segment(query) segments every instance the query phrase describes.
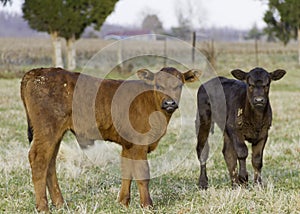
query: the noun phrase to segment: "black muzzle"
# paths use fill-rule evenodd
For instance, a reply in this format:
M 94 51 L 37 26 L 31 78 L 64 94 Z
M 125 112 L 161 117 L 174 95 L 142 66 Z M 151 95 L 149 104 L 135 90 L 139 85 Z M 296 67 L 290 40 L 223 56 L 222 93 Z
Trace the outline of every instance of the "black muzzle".
M 265 107 L 267 101 L 264 97 L 260 96 L 256 97 L 253 99 L 253 105 L 256 107 L 260 108 Z
M 168 99 L 167 101 L 167 99 L 163 101 L 162 106 L 161 108 L 168 112 L 168 113 L 172 113 L 178 108 L 178 104 L 173 100 L 172 99 Z

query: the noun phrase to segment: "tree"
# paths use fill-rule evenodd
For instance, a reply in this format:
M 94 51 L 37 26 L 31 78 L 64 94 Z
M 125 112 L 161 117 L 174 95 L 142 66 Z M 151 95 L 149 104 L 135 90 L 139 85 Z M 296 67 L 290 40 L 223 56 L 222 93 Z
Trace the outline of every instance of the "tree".
M 285 45 L 292 39 L 297 39 L 299 44 L 298 49 L 298 60 L 300 65 L 300 0 L 269 0 L 269 8 L 266 12 L 264 16 L 264 20 L 268 26 L 265 28 L 265 32 L 269 35 L 269 38 L 275 37 L 282 41 Z
M 253 26 L 248 33 L 248 35 L 244 38 L 247 39 L 252 39 L 256 42 L 254 43 L 255 51 L 255 57 L 257 67 L 259 65 L 258 48 L 258 41 L 261 37 L 263 34 L 258 28 L 256 24 L 253 25 Z
M 178 27 L 172 28 L 173 33 L 177 36 L 184 39 L 188 39 L 190 36 L 192 31 L 193 31 L 197 28 L 199 28 L 203 20 L 203 18 L 205 14 L 204 10 L 201 4 L 201 0 L 178 0 L 176 1 L 175 12 L 178 23 Z
M 53 63 L 55 67 L 63 67 L 62 55 L 61 50 L 61 43 L 58 32 L 61 27 L 63 22 L 62 18 L 56 15 L 62 6 L 62 2 L 59 0 L 43 0 L 45 1 L 39 0 L 25 0 L 25 1 L 22 7 L 23 13 L 23 18 L 28 21 L 29 26 L 33 29 L 44 32 L 48 32 L 51 36 L 54 51 L 53 54 Z
M 0 1 L 3 5 L 4 6 L 8 5 L 6 4 L 9 3 L 10 3 L 11 5 L 12 1 L 13 0 L 0 0 Z
M 261 30 L 259 29 L 258 28 L 256 24 L 254 24 L 248 33 L 246 37 L 246 39 L 250 39 L 259 40 L 263 34 Z
M 158 34 L 163 32 L 163 28 L 162 23 L 157 16 L 158 15 L 152 14 L 148 14 L 150 15 L 147 15 L 144 19 L 142 23 L 142 28 L 144 29 L 153 31 L 154 33 L 158 33 Z
M 106 18 L 113 10 L 117 0 L 79 0 L 75 1 L 71 0 L 25 0 L 23 7 L 23 16 L 28 22 L 31 28 L 44 32 L 48 32 L 51 36 L 54 49 L 53 60 L 55 67 L 62 67 L 63 64 L 61 50 L 61 38 L 65 38 L 67 42 L 67 67 L 71 70 L 76 67 L 75 56 L 76 54 L 74 42 L 79 38 L 87 26 L 93 25 L 95 29 L 99 29 L 102 25 Z
M 80 38 L 86 27 L 93 25 L 95 29 L 99 30 L 106 18 L 113 10 L 115 5 L 118 0 L 78 0 L 76 1 L 72 0 L 68 0 L 65 9 L 65 13 L 64 11 L 65 16 L 68 20 L 66 26 L 61 29 L 60 35 L 66 39 L 67 43 L 67 55 L 68 69 L 72 70 L 76 67 L 76 63 L 75 58 L 76 54 L 75 45 L 75 41 Z

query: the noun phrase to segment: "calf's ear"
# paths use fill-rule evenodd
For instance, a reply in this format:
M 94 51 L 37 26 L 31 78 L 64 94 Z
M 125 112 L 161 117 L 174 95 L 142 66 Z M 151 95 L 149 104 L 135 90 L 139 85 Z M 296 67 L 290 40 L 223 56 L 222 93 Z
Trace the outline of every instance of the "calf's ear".
M 281 69 L 278 69 L 270 73 L 270 76 L 271 80 L 275 81 L 281 79 L 286 73 L 286 71 Z
M 185 81 L 186 82 L 191 82 L 198 81 L 201 75 L 202 75 L 202 71 L 197 69 L 194 69 L 190 70 L 186 71 L 188 72 L 183 73 Z
M 236 70 L 232 70 L 231 73 L 235 78 L 242 81 L 246 79 L 247 73 L 239 69 L 234 69 Z
M 144 81 L 148 84 L 153 85 L 154 83 L 154 73 L 153 73 L 147 69 L 141 69 L 137 71 L 137 74 L 138 78 Z

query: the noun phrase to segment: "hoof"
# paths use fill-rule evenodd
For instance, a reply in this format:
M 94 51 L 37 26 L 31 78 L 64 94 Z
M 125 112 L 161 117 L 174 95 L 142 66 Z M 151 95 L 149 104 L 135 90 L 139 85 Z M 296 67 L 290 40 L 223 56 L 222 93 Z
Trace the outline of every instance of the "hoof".
M 153 205 L 152 200 L 150 203 L 144 204 L 139 205 L 144 209 L 148 209 L 149 210 L 153 209 Z
M 48 206 L 36 206 L 36 211 L 37 209 L 38 213 L 45 213 L 46 214 L 50 213 L 49 208 Z
M 200 185 L 198 185 L 200 190 L 207 190 L 208 188 L 208 181 L 201 181 L 200 179 L 199 184 Z
M 239 175 L 238 178 L 239 184 L 247 184 L 248 182 L 248 174 L 244 175 Z
M 124 200 L 119 200 L 119 203 L 125 207 L 128 207 L 130 203 L 130 199 L 122 199 Z

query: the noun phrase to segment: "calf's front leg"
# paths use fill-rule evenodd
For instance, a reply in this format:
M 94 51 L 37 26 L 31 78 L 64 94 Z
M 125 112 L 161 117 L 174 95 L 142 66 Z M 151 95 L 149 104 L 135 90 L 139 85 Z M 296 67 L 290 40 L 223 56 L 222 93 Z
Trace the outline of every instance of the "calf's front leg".
M 125 206 L 128 207 L 128 206 L 130 202 L 130 192 L 131 184 L 132 180 L 130 179 L 126 179 L 122 178 L 121 189 L 119 194 L 119 198 L 118 201 Z
M 238 181 L 237 166 L 237 155 L 235 151 L 231 141 L 229 137 L 225 132 L 224 135 L 224 143 L 222 152 L 228 169 L 232 184 L 233 187 L 237 185 L 238 185 Z
M 121 164 L 122 178 L 122 184 L 120 193 L 119 198 L 119 202 L 128 207 L 130 200 L 130 187 L 132 179 L 136 180 L 138 186 L 140 197 L 140 202 L 142 207 L 146 207 L 153 206 L 152 200 L 150 196 L 149 189 L 150 174 L 148 160 L 147 162 L 147 158 L 148 146 L 143 146 L 135 145 L 130 148 L 123 147 L 122 154 Z
M 265 144 L 267 140 L 267 135 L 264 139 L 260 140 L 257 144 L 253 144 L 252 147 L 252 165 L 254 169 L 254 183 L 260 184 L 260 185 L 262 184 L 261 173 L 261 169 L 263 165 L 263 152 L 265 145 Z
M 239 162 L 239 166 L 238 181 L 239 184 L 247 184 L 248 180 L 248 173 L 246 167 L 246 159 L 248 155 L 248 149 L 244 141 L 244 137 L 242 136 L 238 133 L 236 133 L 234 129 L 227 129 L 227 135 L 229 139 L 229 140 L 232 144 L 233 147 L 236 154 L 236 156 Z

